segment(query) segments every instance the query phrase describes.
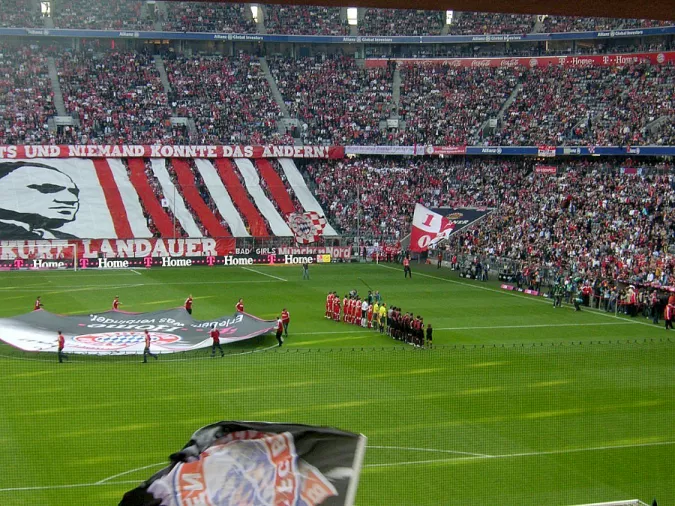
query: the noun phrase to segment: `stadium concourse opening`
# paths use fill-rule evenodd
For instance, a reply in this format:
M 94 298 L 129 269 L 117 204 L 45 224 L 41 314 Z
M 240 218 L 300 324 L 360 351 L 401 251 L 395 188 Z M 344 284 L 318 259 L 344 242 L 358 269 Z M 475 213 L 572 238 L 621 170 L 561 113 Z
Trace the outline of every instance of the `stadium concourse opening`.
M 561 12 L 572 4 L 559 3 L 544 12 L 512 13 L 327 6 L 83 0 L 4 3 L 0 26 L 0 276 L 0 414 L 4 423 L 0 456 L 13 464 L 0 474 L 0 505 L 119 504 L 124 495 L 144 505 L 154 483 L 169 504 L 174 496 L 193 501 L 191 486 L 201 485 L 211 504 L 227 501 L 249 504 L 437 506 L 474 503 L 495 505 L 668 504 L 675 486 L 673 403 L 675 343 L 671 335 L 675 310 L 675 22 L 652 2 L 649 15 L 628 17 L 616 3 L 610 17 L 581 17 Z M 273 478 L 286 466 L 293 467 L 292 495 Z M 600 13 L 600 2 L 579 6 L 579 13 Z

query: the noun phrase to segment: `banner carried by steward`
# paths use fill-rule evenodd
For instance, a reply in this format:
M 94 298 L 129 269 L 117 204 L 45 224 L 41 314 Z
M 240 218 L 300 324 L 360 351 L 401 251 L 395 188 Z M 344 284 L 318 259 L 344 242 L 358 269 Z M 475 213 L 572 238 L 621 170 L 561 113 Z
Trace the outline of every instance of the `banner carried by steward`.
M 416 204 L 413 220 L 410 242 L 410 252 L 424 252 L 442 240 L 488 216 L 495 209 L 489 208 L 446 208 L 428 209 L 420 204 Z
M 366 436 L 330 428 L 293 424 L 257 422 L 224 421 L 203 427 L 196 431 L 181 450 L 170 455 L 168 465 L 135 488 L 124 495 L 118 506 L 230 506 L 235 505 L 270 506 L 352 506 L 355 500 L 366 444 Z
M 112 310 L 107 312 L 68 316 L 51 313 L 45 310 L 38 310 L 14 317 L 0 319 L 0 340 L 22 350 L 32 352 L 57 352 L 57 331 L 62 331 L 65 338 L 65 353 L 105 355 L 126 354 L 142 354 L 144 347 L 144 334 L 146 329 L 150 334 L 152 352 L 162 354 L 182 352 L 209 347 L 212 343 L 209 333 L 214 324 L 220 332 L 220 342 L 225 345 L 266 334 L 275 328 L 277 322 L 264 320 L 245 313 L 239 313 L 209 320 L 196 320 L 181 307 L 167 310 L 145 313 L 130 313 Z

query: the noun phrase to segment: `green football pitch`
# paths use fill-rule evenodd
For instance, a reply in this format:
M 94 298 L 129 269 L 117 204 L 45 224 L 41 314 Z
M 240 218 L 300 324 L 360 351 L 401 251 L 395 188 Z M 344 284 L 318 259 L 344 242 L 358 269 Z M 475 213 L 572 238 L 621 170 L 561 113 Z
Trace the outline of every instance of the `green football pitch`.
M 71 357 L 70 363 L 58 364 L 54 354 L 28 354 L 0 344 L 0 505 L 116 505 L 125 492 L 166 464 L 168 455 L 182 447 L 197 428 L 220 420 L 257 420 L 326 425 L 367 435 L 368 443 L 356 505 L 410 506 L 471 505 L 567 505 L 625 499 L 658 500 L 659 506 L 675 505 L 675 338 L 643 317 L 628 318 L 593 310 L 554 309 L 548 300 L 500 290 L 497 284 L 461 280 L 450 270 L 414 265 L 413 279 L 404 279 L 400 266 L 334 264 L 311 267 L 311 279 L 302 281 L 300 267 L 204 268 L 94 272 L 8 273 L 0 274 L 0 317 L 29 312 L 36 296 L 41 294 L 46 310 L 66 314 L 106 311 L 118 294 L 126 311 L 143 312 L 180 306 L 190 292 L 195 297 L 194 318 L 204 319 L 233 313 L 236 301 L 242 296 L 248 313 L 271 320 L 286 306 L 291 314 L 290 334 L 283 348 L 277 349 L 272 334 L 236 346 L 223 358 L 210 359 L 208 350 L 182 355 L 165 355 L 145 365 L 136 357 Z M 366 283 L 381 292 L 386 302 L 421 315 L 435 327 L 434 349 L 413 349 L 380 334 L 323 318 L 326 291 L 367 290 Z

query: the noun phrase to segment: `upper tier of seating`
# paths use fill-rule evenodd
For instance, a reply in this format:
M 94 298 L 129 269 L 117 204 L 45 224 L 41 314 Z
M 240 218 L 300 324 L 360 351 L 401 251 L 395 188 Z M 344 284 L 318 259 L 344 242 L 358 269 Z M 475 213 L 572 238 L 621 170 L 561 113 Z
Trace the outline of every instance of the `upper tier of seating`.
M 289 6 L 250 4 L 224 4 L 212 2 L 159 2 L 139 0 L 118 0 L 112 3 L 101 0 L 60 0 L 52 4 L 51 18 L 56 28 L 70 28 L 120 30 L 156 30 L 196 32 L 255 33 L 260 30 L 252 16 L 251 6 L 258 6 L 262 12 L 259 16 L 264 33 L 303 35 L 346 35 L 350 33 L 346 18 L 346 9 L 314 6 Z M 455 12 L 451 24 L 447 26 L 446 11 L 421 11 L 413 9 L 363 9 L 359 12 L 356 32 L 360 35 L 389 36 L 404 35 L 479 34 L 522 34 L 534 31 L 549 32 L 586 31 L 643 28 L 673 24 L 660 21 L 648 20 L 549 16 L 539 25 L 536 16 L 492 13 Z M 42 27 L 46 22 L 39 10 L 38 2 L 0 0 L 0 27 Z

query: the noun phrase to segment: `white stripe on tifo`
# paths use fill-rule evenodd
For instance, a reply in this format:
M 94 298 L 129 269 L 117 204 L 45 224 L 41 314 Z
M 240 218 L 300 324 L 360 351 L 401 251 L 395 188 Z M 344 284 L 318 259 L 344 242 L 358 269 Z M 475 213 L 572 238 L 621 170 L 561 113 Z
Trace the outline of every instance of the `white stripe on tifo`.
M 269 223 L 272 233 L 277 236 L 292 236 L 293 234 L 286 222 L 281 216 L 272 203 L 267 197 L 260 186 L 260 179 L 257 170 L 253 164 L 249 159 L 235 159 L 235 163 L 244 178 L 245 185 L 248 192 L 254 200 L 256 206 Z
M 241 267 L 245 270 L 269 277 L 280 281 L 287 282 L 288 280 L 286 279 L 262 272 L 258 270 L 250 268 L 245 267 Z
M 233 236 L 238 237 L 250 237 L 245 225 L 238 211 L 234 205 L 228 192 L 216 169 L 210 161 L 201 159 L 195 159 L 196 166 L 203 179 L 218 210 L 227 222 Z
M 291 186 L 298 200 L 303 207 L 305 211 L 314 211 L 325 217 L 326 215 L 321 206 L 307 186 L 306 182 L 292 159 L 280 158 L 279 162 L 286 177 L 288 182 Z M 324 230 L 324 235 L 331 236 L 338 235 L 328 221 Z
M 469 283 L 417 272 L 415 275 L 443 281 L 490 292 L 517 297 L 522 300 L 530 300 L 530 301 L 543 303 L 551 305 L 550 299 L 543 299 L 533 296 L 525 296 L 509 291 L 495 289 L 487 287 L 479 286 Z M 641 321 L 633 320 L 629 320 L 625 318 L 604 312 L 604 311 L 592 308 L 584 307 L 584 311 L 590 311 L 590 313 L 599 316 L 627 321 L 633 324 L 639 324 L 648 326 L 653 329 L 653 325 Z M 400 271 L 400 269 L 381 264 L 377 264 L 380 266 L 387 269 Z
M 371 468 L 404 466 L 454 462 L 517 458 L 526 457 L 580 453 L 584 452 L 605 451 L 634 448 L 660 446 L 666 446 L 675 445 L 675 441 L 668 441 L 664 442 L 644 443 L 638 444 L 622 445 L 556 450 L 536 452 L 529 452 L 506 454 L 476 456 L 471 456 L 452 458 L 409 461 L 374 464 L 367 464 L 363 467 Z
M 375 464 L 367 464 L 363 467 L 369 468 L 432 464 L 434 463 L 488 460 L 551 455 L 623 449 L 656 446 L 666 446 L 675 445 L 675 441 L 668 441 L 664 442 L 657 442 L 626 445 L 606 446 L 548 451 L 492 455 L 482 454 L 469 454 L 469 456 L 453 458 L 398 462 Z M 112 481 L 115 477 L 121 477 L 138 471 L 169 464 L 164 462 L 153 464 L 124 472 L 111 477 L 92 483 L 87 483 L 63 485 L 37 486 L 0 488 L 0 493 L 5 492 L 30 491 L 90 487 L 139 483 L 142 480 Z M 369 449 L 397 449 L 401 451 L 409 451 L 432 452 L 465 454 L 470 453 L 449 450 L 379 446 L 368 446 Z
M 134 238 L 149 238 L 153 235 L 149 230 L 138 195 L 129 178 L 127 170 L 121 160 L 117 159 L 107 159 L 106 161 L 111 170 L 115 182 L 119 191 Z
M 153 173 L 160 183 L 164 197 L 167 201 L 171 210 L 176 218 L 190 237 L 201 237 L 202 235 L 191 214 L 187 209 L 183 200 L 173 183 L 166 168 L 166 163 L 165 159 L 151 159 L 151 165 Z

